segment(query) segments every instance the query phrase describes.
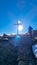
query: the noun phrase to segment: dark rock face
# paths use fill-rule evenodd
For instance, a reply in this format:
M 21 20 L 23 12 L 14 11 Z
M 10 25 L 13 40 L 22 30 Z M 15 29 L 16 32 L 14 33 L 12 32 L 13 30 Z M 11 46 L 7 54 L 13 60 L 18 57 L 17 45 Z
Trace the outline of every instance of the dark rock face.
M 37 44 L 37 41 L 33 42 L 32 37 L 31 39 L 29 35 L 23 35 L 18 38 L 15 37 L 17 36 L 10 37 L 6 37 L 9 39 L 7 40 L 1 40 L 0 43 L 0 65 L 18 65 L 19 61 L 22 60 L 25 64 L 26 65 L 37 65 L 37 60 L 34 55 L 32 50 L 32 46 L 33 44 Z M 16 46 L 15 44 L 16 42 Z
M 16 64 L 17 60 L 17 51 L 15 47 L 7 41 L 1 43 L 0 41 L 0 65 L 18 65 Z M 5 42 L 6 42 L 6 43 L 5 44 Z

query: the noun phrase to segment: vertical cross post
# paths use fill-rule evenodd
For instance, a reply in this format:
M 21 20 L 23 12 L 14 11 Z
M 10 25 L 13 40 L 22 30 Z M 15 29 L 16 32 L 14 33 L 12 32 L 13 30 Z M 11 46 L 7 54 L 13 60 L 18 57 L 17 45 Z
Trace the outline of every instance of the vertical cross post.
M 17 26 L 17 36 L 19 34 L 19 30 L 18 29 L 19 25 L 20 25 L 22 24 L 18 22 L 13 25 Z

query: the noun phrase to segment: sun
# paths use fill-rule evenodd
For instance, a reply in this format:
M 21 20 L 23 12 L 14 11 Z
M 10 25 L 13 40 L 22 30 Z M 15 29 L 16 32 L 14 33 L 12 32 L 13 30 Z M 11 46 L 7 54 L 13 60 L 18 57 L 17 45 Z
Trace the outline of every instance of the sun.
M 23 30 L 23 26 L 21 25 L 19 25 L 18 28 L 19 31 L 22 31 Z

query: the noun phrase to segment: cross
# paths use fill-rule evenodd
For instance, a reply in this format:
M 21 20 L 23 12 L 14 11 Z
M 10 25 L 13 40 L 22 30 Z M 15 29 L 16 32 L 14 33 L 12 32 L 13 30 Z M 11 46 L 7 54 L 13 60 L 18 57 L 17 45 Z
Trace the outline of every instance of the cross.
M 19 32 L 18 28 L 20 24 L 21 25 L 20 21 L 19 21 L 13 25 L 17 26 L 17 35 L 19 34 L 18 30 Z

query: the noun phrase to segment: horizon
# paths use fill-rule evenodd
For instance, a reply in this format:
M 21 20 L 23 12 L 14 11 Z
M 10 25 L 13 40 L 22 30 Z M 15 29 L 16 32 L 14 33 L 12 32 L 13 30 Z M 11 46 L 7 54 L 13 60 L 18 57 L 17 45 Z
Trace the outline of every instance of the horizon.
M 1 34 L 0 32 L 0 36 L 3 36 L 5 34 L 9 36 L 10 35 L 16 35 L 18 34 L 16 33 L 9 33 L 11 34 L 5 33 Z M 24 35 L 28 33 L 28 31 L 24 33 L 19 33 L 18 35 Z M 37 31 L 37 30 L 32 29 L 34 30 L 32 31 Z

